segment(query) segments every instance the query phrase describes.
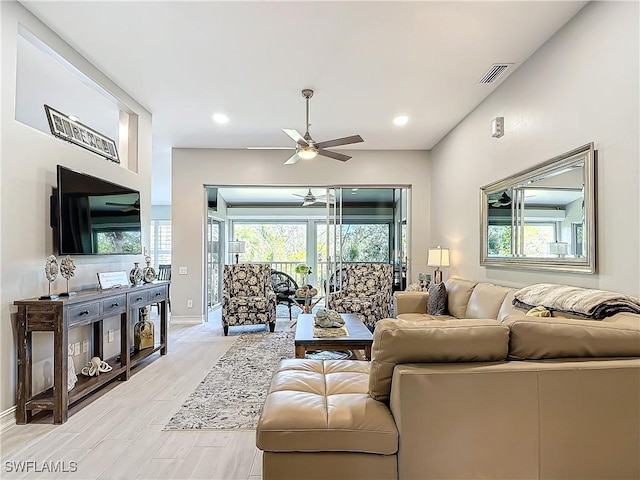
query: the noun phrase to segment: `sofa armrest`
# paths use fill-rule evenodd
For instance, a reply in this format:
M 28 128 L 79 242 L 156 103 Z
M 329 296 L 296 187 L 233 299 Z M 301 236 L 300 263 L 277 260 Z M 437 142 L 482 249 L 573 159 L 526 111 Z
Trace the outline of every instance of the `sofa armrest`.
M 424 314 L 427 312 L 428 292 L 397 292 L 394 294 L 395 300 L 395 315 L 407 313 L 419 313 Z

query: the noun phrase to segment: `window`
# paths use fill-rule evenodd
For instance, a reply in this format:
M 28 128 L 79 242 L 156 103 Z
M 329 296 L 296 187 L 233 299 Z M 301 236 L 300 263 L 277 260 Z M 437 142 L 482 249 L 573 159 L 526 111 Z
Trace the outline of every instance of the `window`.
M 255 223 L 233 222 L 233 239 L 245 241 L 245 253 L 240 255 L 240 262 L 269 263 L 273 269 L 282 271 L 296 278 L 295 265 L 306 264 L 307 260 L 306 238 L 307 226 L 306 222 L 294 223 Z
M 554 223 L 548 224 L 529 223 L 524 225 L 524 248 L 523 252 L 525 256 L 542 257 L 550 256 L 548 248 L 548 245 L 556 241 L 556 227 Z
M 156 268 L 162 264 L 171 264 L 171 220 L 152 220 L 151 222 L 150 255 L 152 259 L 152 263 Z

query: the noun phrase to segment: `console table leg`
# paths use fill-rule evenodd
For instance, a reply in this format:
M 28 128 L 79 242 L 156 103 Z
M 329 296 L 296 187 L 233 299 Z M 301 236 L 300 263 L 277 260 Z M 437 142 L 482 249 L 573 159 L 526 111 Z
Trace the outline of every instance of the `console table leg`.
M 167 299 L 159 303 L 160 317 L 160 341 L 162 345 L 160 352 L 161 355 L 167 355 L 167 346 L 168 315 L 168 308 Z
M 26 306 L 19 306 L 18 311 L 17 323 L 18 335 L 18 377 L 16 407 L 16 424 L 26 424 L 27 420 L 26 399 L 31 396 L 31 334 L 26 331 Z
M 54 383 L 53 390 L 54 404 L 53 417 L 54 424 L 61 424 L 67 421 L 68 415 L 68 329 L 61 316 L 55 321 L 54 340 Z
M 126 313 L 121 314 L 121 356 L 121 365 L 126 367 L 119 379 L 126 381 L 129 379 L 131 374 L 130 359 L 130 337 L 129 333 L 130 329 L 129 326 L 131 321 L 135 324 L 138 321 L 137 316 L 137 309 L 135 308 L 129 310 L 131 316 L 131 320 Z

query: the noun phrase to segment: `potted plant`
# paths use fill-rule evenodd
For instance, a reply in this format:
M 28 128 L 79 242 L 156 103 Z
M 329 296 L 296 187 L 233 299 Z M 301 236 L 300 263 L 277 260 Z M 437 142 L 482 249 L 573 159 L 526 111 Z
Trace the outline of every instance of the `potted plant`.
M 306 285 L 307 283 L 307 276 L 312 273 L 311 267 L 303 264 L 295 266 L 295 272 L 301 275 L 301 285 Z

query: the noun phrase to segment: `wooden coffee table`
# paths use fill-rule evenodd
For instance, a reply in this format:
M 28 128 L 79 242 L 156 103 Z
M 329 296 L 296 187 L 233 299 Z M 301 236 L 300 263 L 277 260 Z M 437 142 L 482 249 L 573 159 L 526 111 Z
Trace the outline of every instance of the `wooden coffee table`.
M 360 350 L 364 350 L 366 359 L 370 361 L 373 336 L 370 331 L 356 315 L 352 314 L 340 314 L 344 320 L 348 336 L 321 338 L 313 337 L 314 314 L 299 314 L 297 320 L 295 338 L 295 354 L 296 358 L 304 358 L 306 351 L 313 350 L 328 350 L 343 351 L 352 350 L 358 359 L 364 359 L 360 353 Z

